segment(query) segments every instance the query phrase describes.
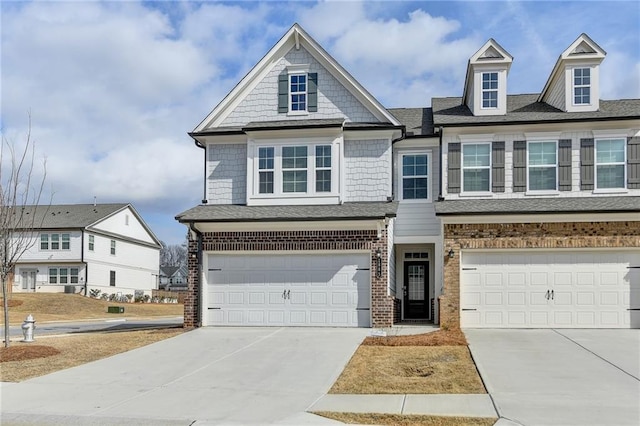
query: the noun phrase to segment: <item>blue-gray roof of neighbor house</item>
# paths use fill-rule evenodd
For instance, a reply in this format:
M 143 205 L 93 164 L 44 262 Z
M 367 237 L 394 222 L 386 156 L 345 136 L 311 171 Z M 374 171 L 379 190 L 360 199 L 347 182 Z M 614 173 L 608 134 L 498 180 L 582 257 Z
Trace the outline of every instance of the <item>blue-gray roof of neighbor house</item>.
M 444 126 L 471 126 L 497 124 L 517 124 L 551 122 L 576 122 L 622 119 L 640 119 L 640 99 L 600 100 L 598 111 L 588 112 L 564 112 L 546 103 L 537 101 L 539 94 L 507 95 L 507 115 L 479 116 L 474 116 L 469 108 L 462 103 L 462 97 L 432 98 L 433 120 L 435 127 Z
M 313 205 L 267 206 L 227 205 L 199 205 L 177 215 L 176 219 L 181 223 L 196 222 L 239 222 L 262 221 L 317 221 L 382 219 L 388 217 L 395 217 L 398 206 L 398 202 L 354 202 L 335 205 Z
M 484 199 L 450 200 L 435 202 L 436 215 L 440 216 L 451 215 L 485 215 L 508 214 L 543 214 L 566 213 L 617 213 L 640 212 L 640 196 L 618 196 L 614 197 L 574 197 L 552 198 L 504 199 Z M 637 218 L 640 220 L 640 213 Z
M 85 228 L 100 220 L 105 218 L 122 209 L 130 205 L 126 203 L 114 203 L 112 204 L 82 204 L 60 205 L 26 205 L 13 207 L 15 212 L 22 212 L 24 218 L 29 218 L 27 223 L 33 223 L 37 229 L 58 229 Z

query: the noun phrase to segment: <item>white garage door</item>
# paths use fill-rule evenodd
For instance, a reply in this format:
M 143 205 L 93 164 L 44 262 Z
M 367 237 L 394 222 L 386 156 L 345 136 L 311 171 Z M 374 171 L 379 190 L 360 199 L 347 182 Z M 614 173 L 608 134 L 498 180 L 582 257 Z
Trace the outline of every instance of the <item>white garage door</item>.
M 320 326 L 343 327 L 370 327 L 370 283 L 369 256 L 365 254 L 330 254 L 208 255 L 208 286 L 206 317 L 206 325 L 271 326 Z
M 640 251 L 540 251 L 482 252 L 466 251 L 462 252 L 460 306 L 462 327 L 512 328 L 640 328 L 640 269 L 631 268 L 640 265 Z

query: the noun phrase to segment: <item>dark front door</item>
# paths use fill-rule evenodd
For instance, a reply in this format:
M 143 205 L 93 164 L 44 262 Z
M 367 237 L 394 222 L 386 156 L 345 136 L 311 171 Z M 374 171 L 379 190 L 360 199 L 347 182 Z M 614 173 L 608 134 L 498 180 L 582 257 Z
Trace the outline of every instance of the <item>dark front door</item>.
M 422 261 L 404 262 L 404 305 L 403 307 L 404 319 L 428 319 L 428 262 Z

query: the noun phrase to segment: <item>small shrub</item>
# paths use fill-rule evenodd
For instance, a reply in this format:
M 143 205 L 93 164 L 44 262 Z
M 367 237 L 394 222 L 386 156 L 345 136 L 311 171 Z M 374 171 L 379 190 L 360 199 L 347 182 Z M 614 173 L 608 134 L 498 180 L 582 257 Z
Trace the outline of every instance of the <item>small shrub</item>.
M 143 298 L 144 302 L 147 303 L 149 302 L 151 298 L 150 296 L 145 294 Z
M 126 296 L 125 294 L 126 301 L 129 303 L 131 303 L 133 299 L 133 294 L 127 294 Z
M 100 297 L 100 299 L 105 301 L 109 300 L 109 295 L 106 293 L 102 293 Z
M 100 298 L 101 290 L 99 289 L 91 289 L 90 292 L 90 297 L 93 298 Z

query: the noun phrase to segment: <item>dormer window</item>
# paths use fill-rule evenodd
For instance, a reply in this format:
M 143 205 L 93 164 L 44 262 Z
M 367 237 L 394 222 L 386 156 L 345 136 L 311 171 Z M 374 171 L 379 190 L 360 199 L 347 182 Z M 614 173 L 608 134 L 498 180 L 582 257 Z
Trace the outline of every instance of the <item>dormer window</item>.
M 482 108 L 498 108 L 498 72 L 486 72 L 482 74 Z
M 591 77 L 590 68 L 575 68 L 574 71 L 574 105 L 583 105 L 591 103 L 590 97 L 591 89 Z

